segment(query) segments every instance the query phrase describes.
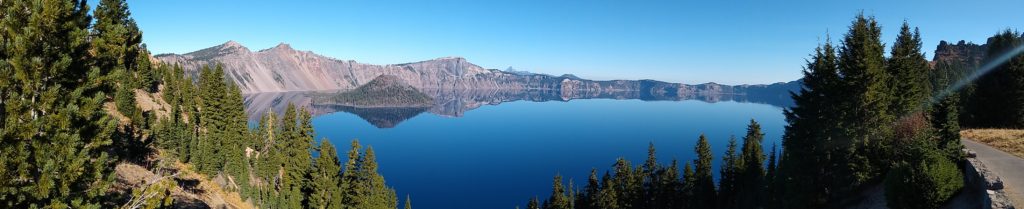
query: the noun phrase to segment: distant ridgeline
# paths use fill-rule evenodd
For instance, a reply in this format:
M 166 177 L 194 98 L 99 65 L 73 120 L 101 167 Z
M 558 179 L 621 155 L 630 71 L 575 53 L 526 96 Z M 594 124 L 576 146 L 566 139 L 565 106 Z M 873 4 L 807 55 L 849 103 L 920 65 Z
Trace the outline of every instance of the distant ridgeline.
M 285 44 L 253 52 L 235 41 L 185 54 L 163 54 L 154 56 L 165 63 L 181 65 L 188 74 L 195 74 L 202 66 L 221 64 L 227 77 L 240 88 L 244 94 L 295 91 L 325 91 L 357 88 L 382 75 L 389 75 L 414 88 L 425 91 L 432 89 L 461 90 L 551 90 L 564 99 L 604 97 L 600 95 L 628 95 L 635 92 L 631 98 L 649 100 L 662 100 L 680 98 L 716 97 L 742 95 L 753 101 L 778 101 L 789 100 L 789 91 L 799 89 L 799 81 L 763 85 L 726 85 L 710 83 L 692 85 L 648 80 L 623 80 L 597 81 L 584 79 L 571 75 L 556 76 L 532 73 L 510 69 L 506 71 L 482 68 L 460 57 L 448 57 L 418 62 L 387 65 L 365 64 L 350 60 L 344 61 L 319 55 L 309 51 L 298 51 Z
M 372 91 L 365 89 L 319 92 L 283 92 L 250 94 L 244 95 L 246 107 L 250 120 L 256 120 L 269 111 L 282 112 L 289 103 L 309 108 L 314 116 L 338 112 L 347 112 L 355 114 L 380 128 L 390 128 L 405 120 L 425 112 L 443 116 L 460 117 L 467 112 L 486 105 L 497 105 L 508 102 L 519 101 L 545 102 L 550 101 L 567 101 L 577 99 L 617 99 L 624 100 L 633 99 L 647 101 L 668 101 L 695 100 L 714 103 L 727 101 L 746 102 L 766 104 L 782 108 L 790 107 L 793 103 L 786 92 L 790 89 L 797 89 L 800 85 L 799 81 L 760 86 L 753 88 L 748 88 L 751 93 L 746 95 L 724 94 L 689 95 L 675 95 L 673 91 L 656 91 L 658 86 L 666 83 L 654 81 L 640 81 L 647 84 L 644 91 L 627 91 L 605 92 L 594 94 L 574 94 L 548 89 L 486 89 L 482 90 L 460 89 L 426 89 L 418 91 L 411 87 L 393 91 L 398 93 L 367 93 L 380 91 Z

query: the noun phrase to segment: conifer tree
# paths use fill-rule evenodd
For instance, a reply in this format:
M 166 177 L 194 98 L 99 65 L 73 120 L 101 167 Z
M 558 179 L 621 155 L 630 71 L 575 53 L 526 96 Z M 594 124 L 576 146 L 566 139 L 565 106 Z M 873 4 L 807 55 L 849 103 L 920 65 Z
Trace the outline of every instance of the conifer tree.
M 720 177 L 718 189 L 718 198 L 720 201 L 717 208 L 727 209 L 736 208 L 738 201 L 737 197 L 739 180 L 739 172 L 742 167 L 740 160 L 741 160 L 740 156 L 737 152 L 737 142 L 734 136 L 731 136 L 727 146 L 727 150 L 722 159 L 722 164 L 719 169 L 720 171 Z
M 640 172 L 634 170 L 634 168 L 631 163 L 623 158 L 618 158 L 614 166 L 615 172 L 614 170 L 613 181 L 615 186 L 610 189 L 615 192 L 616 201 L 620 207 L 627 208 L 632 208 L 639 205 L 638 203 L 642 194 L 642 175 L 639 175 Z
M 183 124 L 186 133 L 182 133 L 188 137 L 182 141 L 187 143 L 187 152 L 184 161 L 195 165 L 199 164 L 197 160 L 201 150 L 199 146 L 200 138 L 200 116 L 199 112 L 201 99 L 192 99 L 198 97 L 196 88 L 199 88 L 193 82 L 191 77 L 186 77 L 179 80 L 180 93 L 178 95 L 178 104 L 181 108 L 182 120 L 188 120 L 187 124 Z M 183 69 L 179 66 L 175 66 L 175 70 L 184 75 Z
M 656 151 L 653 142 L 650 142 L 648 150 L 648 157 L 642 167 L 640 178 L 643 178 L 641 188 L 643 190 L 640 202 L 638 202 L 639 206 L 649 208 L 654 207 L 654 204 L 661 201 L 658 197 L 662 186 L 660 181 L 664 171 L 658 163 L 656 157 Z
M 239 89 L 234 84 L 229 82 L 226 86 L 227 92 L 223 113 L 227 115 L 226 120 L 226 126 L 221 139 L 223 142 L 222 153 L 224 153 L 224 170 L 235 183 L 238 186 L 245 187 L 249 184 L 243 179 L 248 179 L 248 174 L 249 168 L 244 151 L 251 142 L 247 142 L 249 133 L 248 131 L 246 114 L 244 109 L 243 98 Z
M 296 149 L 296 155 L 298 158 L 291 162 L 301 166 L 295 169 L 304 169 L 297 178 L 301 176 L 302 182 L 300 183 L 304 204 L 308 203 L 308 197 L 312 195 L 311 191 L 315 190 L 312 179 L 312 175 L 316 172 L 313 164 L 314 160 L 311 154 L 318 149 L 314 138 L 315 134 L 312 124 L 312 114 L 304 107 L 299 110 L 300 118 L 297 128 L 299 132 L 297 136 L 299 140 L 294 141 Z M 393 209 L 397 207 L 397 197 L 396 195 L 394 207 L 389 207 Z
M 93 28 L 92 48 L 95 52 L 94 65 L 99 68 L 102 74 L 115 75 L 106 78 L 106 86 L 111 89 L 115 88 L 114 83 L 119 83 L 128 87 L 127 89 L 135 89 L 140 87 L 135 76 L 139 66 L 138 60 L 141 50 L 142 34 L 135 22 L 131 17 L 127 3 L 123 0 L 101 0 L 94 12 L 96 22 Z
M 764 203 L 764 208 L 778 208 L 778 199 L 779 195 L 777 180 L 778 176 L 777 165 L 777 149 L 774 143 L 771 149 L 772 149 L 769 155 L 768 162 L 766 169 L 765 181 L 766 187 L 766 194 L 762 197 L 765 198 Z
M 948 158 L 954 162 L 959 162 L 963 158 L 961 149 L 963 148 L 960 142 L 959 108 L 960 94 L 957 92 L 951 92 L 946 95 L 937 95 L 941 97 L 931 110 L 930 117 L 930 123 L 935 131 L 938 139 L 938 147 Z M 948 71 L 935 73 L 937 88 L 947 88 L 951 83 L 952 72 Z M 936 68 L 940 69 L 945 68 L 946 62 L 939 62 Z
M 154 67 L 154 64 L 150 60 L 150 55 L 147 49 L 145 44 L 141 44 L 140 49 L 140 54 L 139 52 L 136 59 L 137 61 L 137 65 L 136 72 L 139 74 L 141 86 L 140 87 L 144 90 L 150 93 L 156 93 L 160 84 L 162 80 L 162 74 L 160 71 L 159 66 L 167 66 L 160 63 L 158 67 Z
M 695 169 L 694 173 L 693 198 L 694 202 L 691 206 L 694 208 L 713 208 L 717 202 L 717 196 L 715 188 L 714 181 L 712 174 L 712 163 L 713 159 L 712 152 L 710 145 L 704 134 L 701 134 L 695 149 L 695 153 L 697 154 L 697 158 L 694 162 Z
M 649 178 L 651 178 L 655 176 L 659 167 L 659 166 L 656 159 L 656 151 L 653 142 L 651 142 L 650 144 L 649 142 L 648 152 L 648 156 L 642 168 L 643 170 L 642 172 Z
M 695 208 L 696 203 L 701 200 L 694 199 L 694 190 L 696 182 L 696 177 L 695 172 L 692 165 L 690 161 L 687 161 L 683 169 L 683 176 L 681 189 L 682 196 L 680 205 L 686 208 Z
M 107 151 L 111 144 L 116 122 L 102 110 L 102 104 L 110 93 L 96 84 L 109 74 L 89 64 L 89 25 L 91 21 L 88 5 L 83 1 L 1 1 L 0 9 L 0 68 L 0 110 L 0 164 L 5 169 L 0 169 L 0 207 L 11 208 L 97 208 L 107 192 L 112 178 L 113 159 Z
M 408 194 L 404 204 L 404 209 L 409 209 L 413 208 L 411 206 L 411 200 L 409 195 Z
M 284 173 L 282 180 L 282 205 L 288 208 L 297 208 L 302 206 L 306 196 L 304 192 L 308 187 L 308 179 L 310 168 L 312 165 L 311 149 L 312 139 L 310 135 L 302 133 L 305 125 L 309 119 L 304 116 L 309 114 L 304 110 L 297 110 L 293 103 L 289 105 L 283 118 L 281 141 L 278 143 L 281 147 L 277 149 L 283 154 L 282 165 Z
M 313 186 L 315 187 L 310 198 L 310 208 L 327 209 L 331 209 L 342 208 L 341 201 L 341 178 L 340 174 L 341 170 L 341 162 L 338 158 L 336 148 L 326 139 L 321 139 L 320 152 L 318 157 L 315 162 L 316 168 L 313 177 Z M 407 196 L 405 204 L 405 208 L 409 208 L 409 201 Z
M 280 140 L 280 127 L 275 112 L 269 110 L 261 119 L 256 135 L 259 139 L 263 140 L 261 145 L 257 148 L 258 152 L 253 156 L 254 160 L 253 165 L 256 171 L 256 176 L 265 180 L 266 183 L 258 185 L 258 191 L 253 193 L 258 196 L 259 204 L 268 207 L 274 206 L 278 205 L 276 193 L 278 194 L 276 188 L 281 188 L 280 181 L 269 181 L 273 179 L 280 179 L 279 172 L 282 167 L 282 155 L 279 149 L 281 146 L 276 142 Z
M 118 85 L 114 93 L 115 101 L 117 108 L 118 112 L 129 118 L 134 122 L 139 122 L 141 115 L 136 104 L 135 99 L 134 88 L 126 83 L 124 84 Z M 127 76 L 121 79 L 127 80 Z
M 551 196 L 546 200 L 545 205 L 545 209 L 570 209 L 570 203 L 569 199 L 566 195 L 566 191 L 564 189 L 564 185 L 562 181 L 562 176 L 559 174 L 554 177 Z
M 932 91 L 931 84 L 928 78 L 930 67 L 924 55 L 921 51 L 922 44 L 920 34 L 916 27 L 912 31 L 908 23 L 904 21 L 896 41 L 892 47 L 890 57 L 887 61 L 886 69 L 891 76 L 892 92 L 893 97 L 891 111 L 894 116 L 903 116 L 921 110 L 923 105 L 929 98 Z
M 350 150 L 347 153 L 347 160 L 342 175 L 342 180 L 341 182 L 343 195 L 342 196 L 342 204 L 345 208 L 349 209 L 360 208 L 357 206 L 364 205 L 362 197 L 365 193 L 366 190 L 360 182 L 360 178 L 359 173 L 361 173 L 360 169 L 363 159 L 362 159 L 359 151 L 361 146 L 356 139 L 351 142 Z
M 360 179 L 367 190 L 363 197 L 366 201 L 362 208 L 375 209 L 386 209 L 397 208 L 397 198 L 394 190 L 386 186 L 384 179 L 377 171 L 378 167 L 375 156 L 374 150 L 368 146 L 366 150 L 363 163 L 360 169 Z
M 764 138 L 764 134 L 761 130 L 761 126 L 755 120 L 751 120 L 747 128 L 747 133 L 743 140 L 742 153 L 738 164 L 743 167 L 738 169 L 736 192 L 736 201 L 738 208 L 754 208 L 764 205 L 765 179 L 765 174 L 764 163 L 765 157 L 761 144 Z
M 527 204 L 526 208 L 529 209 L 541 209 L 540 206 L 539 201 L 537 197 L 532 197 Z
M 575 209 L 576 207 L 576 202 L 579 192 L 576 188 L 575 184 L 572 178 L 570 178 L 568 182 L 567 197 L 568 206 L 567 208 Z
M 951 96 L 950 94 L 955 93 L 958 98 L 957 102 L 959 107 L 957 108 L 959 124 L 967 126 L 972 126 L 975 122 L 975 115 L 970 111 L 973 104 L 973 94 L 978 84 L 974 82 L 964 84 L 958 89 L 951 89 L 952 84 L 966 78 L 970 70 L 974 70 L 975 67 L 968 67 L 968 63 L 955 61 L 936 60 L 930 76 L 931 84 L 933 86 L 932 99 L 929 101 L 934 105 L 936 98 L 941 98 L 945 96 Z
M 974 93 L 968 103 L 967 110 L 974 118 L 969 125 L 977 127 L 996 128 L 1024 128 L 1024 53 L 1015 56 L 977 79 Z M 985 62 L 995 62 L 997 58 L 1003 56 L 1007 53 L 1024 45 L 1024 40 L 1018 32 L 1007 29 L 989 38 L 987 42 L 988 50 Z
M 615 209 L 624 208 L 620 202 L 618 194 L 617 188 L 619 188 L 618 184 L 612 178 L 607 171 L 602 177 L 601 183 L 602 189 L 598 195 L 598 201 L 596 202 L 597 208 Z
M 214 70 L 208 66 L 204 66 L 201 71 L 200 80 L 200 101 L 199 105 L 200 111 L 199 125 L 203 131 L 200 135 L 197 146 L 197 168 L 201 172 L 211 176 L 222 170 L 225 161 L 224 145 L 228 123 L 226 109 L 227 102 L 226 95 L 226 84 L 224 81 L 223 70 L 218 66 Z
M 599 195 L 602 189 L 598 177 L 596 168 L 592 168 L 588 180 L 587 185 L 584 187 L 583 194 L 579 199 L 580 200 L 576 205 L 581 209 L 598 209 L 597 204 L 599 201 Z
M 842 86 L 844 90 L 839 105 L 845 113 L 842 120 L 846 128 L 840 142 L 836 144 L 843 148 L 839 150 L 840 166 L 836 169 L 838 172 L 834 177 L 832 185 L 838 193 L 831 194 L 839 197 L 882 173 L 890 163 L 888 154 L 892 123 L 894 119 L 888 110 L 892 101 L 890 88 L 887 83 L 890 78 L 885 69 L 884 46 L 880 40 L 881 29 L 874 17 L 869 17 L 859 14 L 853 22 L 844 38 L 842 46 L 839 51 L 839 71 L 843 76 Z
M 832 154 L 840 141 L 839 118 L 843 112 L 838 107 L 838 98 L 842 97 L 838 67 L 838 62 L 835 50 L 827 39 L 824 44 L 815 49 L 803 72 L 803 86 L 799 92 L 791 93 L 795 105 L 785 110 L 784 114 L 788 123 L 783 136 L 783 152 L 780 156 L 779 174 L 778 183 L 780 187 L 778 196 L 781 208 L 818 208 L 823 207 L 829 192 L 827 184 L 834 171 L 831 166 L 834 159 Z
M 655 208 L 677 208 L 682 207 L 681 199 L 683 195 L 681 191 L 681 185 L 680 181 L 682 177 L 679 172 L 679 167 L 678 160 L 674 159 L 668 168 L 664 169 L 663 174 L 659 176 L 660 178 L 658 184 L 657 191 L 654 196 L 658 202 L 651 206 Z
M 179 67 L 172 68 L 167 65 L 158 65 L 159 71 L 166 73 L 165 80 L 161 82 L 165 84 L 163 93 L 164 99 L 170 108 L 169 117 L 163 118 L 160 124 L 160 133 L 157 137 L 158 147 L 171 153 L 183 162 L 187 162 L 189 155 L 189 140 L 191 136 L 188 127 L 185 123 L 185 105 L 183 92 L 185 88 L 183 85 L 191 85 L 191 83 L 184 83 L 183 70 Z

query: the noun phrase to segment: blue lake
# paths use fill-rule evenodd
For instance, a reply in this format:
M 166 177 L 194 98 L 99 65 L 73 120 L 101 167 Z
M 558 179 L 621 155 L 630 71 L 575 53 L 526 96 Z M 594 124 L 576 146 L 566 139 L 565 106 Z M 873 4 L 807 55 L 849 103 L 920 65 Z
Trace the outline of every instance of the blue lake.
M 313 124 L 319 138 L 326 137 L 336 145 L 343 160 L 352 139 L 359 139 L 363 146 L 372 146 L 377 154 L 381 173 L 402 199 L 410 194 L 414 208 L 424 209 L 447 208 L 512 208 L 525 205 L 528 198 L 536 196 L 543 198 L 549 196 L 552 177 L 557 174 L 564 175 L 567 184 L 571 177 L 579 187 L 584 185 L 592 167 L 604 173 L 618 157 L 624 157 L 636 164 L 645 160 L 648 143 L 656 144 L 658 161 L 668 164 L 672 159 L 689 160 L 696 158 L 692 150 L 700 134 L 704 133 L 710 139 L 716 160 L 715 170 L 730 137 L 735 136 L 740 141 L 751 118 L 761 123 L 766 135 L 764 145 L 766 152 L 775 144 L 781 149 L 780 139 L 785 122 L 781 107 L 766 104 L 737 102 L 729 99 L 713 102 L 694 100 L 645 101 L 637 99 L 574 99 L 566 101 L 538 99 L 513 99 L 481 104 L 462 102 L 453 105 L 445 103 L 429 110 L 391 111 L 379 116 L 359 110 L 326 110 L 314 106 Z M 459 110 L 446 110 L 445 105 L 463 107 Z M 260 102 L 247 99 L 247 105 L 255 105 Z M 276 105 L 289 99 L 273 99 Z

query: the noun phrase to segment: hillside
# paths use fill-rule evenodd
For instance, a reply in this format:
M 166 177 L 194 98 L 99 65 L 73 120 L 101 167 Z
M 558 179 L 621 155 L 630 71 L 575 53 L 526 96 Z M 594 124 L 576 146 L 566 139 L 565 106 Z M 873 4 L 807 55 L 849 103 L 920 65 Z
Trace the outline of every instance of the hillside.
M 353 90 L 328 96 L 322 99 L 318 99 L 318 103 L 325 104 L 331 104 L 345 106 L 370 108 L 383 107 L 429 107 L 433 105 L 433 99 L 417 89 L 407 84 L 398 77 L 389 75 L 381 75 L 367 83 Z

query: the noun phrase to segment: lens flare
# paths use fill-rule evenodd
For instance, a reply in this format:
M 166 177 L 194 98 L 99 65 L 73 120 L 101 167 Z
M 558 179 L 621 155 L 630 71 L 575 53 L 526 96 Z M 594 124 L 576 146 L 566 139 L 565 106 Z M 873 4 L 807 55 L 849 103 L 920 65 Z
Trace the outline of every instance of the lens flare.
M 951 85 L 944 89 L 929 101 L 929 105 L 937 103 L 947 96 L 955 92 L 993 70 L 1024 52 L 1024 45 L 1021 45 L 993 59 L 967 76 L 962 78 L 952 85 Z

